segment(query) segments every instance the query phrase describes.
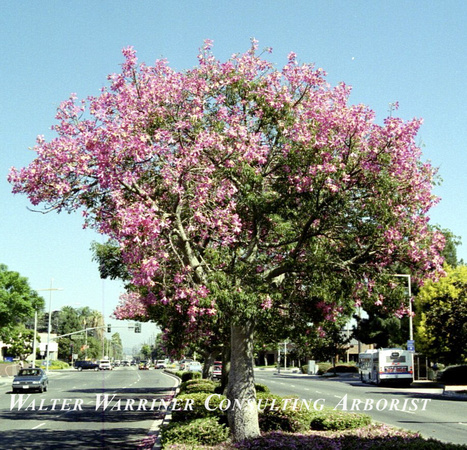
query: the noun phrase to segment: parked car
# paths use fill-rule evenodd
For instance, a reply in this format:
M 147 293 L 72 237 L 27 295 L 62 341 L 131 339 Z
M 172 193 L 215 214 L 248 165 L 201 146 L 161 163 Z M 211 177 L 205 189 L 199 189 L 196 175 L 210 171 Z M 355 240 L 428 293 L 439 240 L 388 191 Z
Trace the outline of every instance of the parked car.
M 182 359 L 179 363 L 180 369 L 178 370 L 188 370 L 188 368 L 187 366 L 194 360 L 190 359 Z
M 95 363 L 95 362 L 83 360 L 84 361 L 75 361 L 74 366 L 78 371 L 87 370 L 95 370 L 95 371 L 99 370 L 99 364 Z
M 442 370 L 437 373 L 437 381 L 446 385 L 467 385 L 467 365 L 458 365 L 454 366 L 449 366 Z
M 42 393 L 42 392 L 47 391 L 48 385 L 48 377 L 45 371 L 41 369 L 35 368 L 28 368 L 24 369 L 20 369 L 19 373 L 14 377 L 12 384 L 12 389 L 13 393 L 21 391 L 26 391 L 37 390 Z
M 157 360 L 155 364 L 155 369 L 165 369 L 167 367 L 166 360 Z
M 215 361 L 213 367 L 213 369 L 211 374 L 211 378 L 214 380 L 218 380 L 222 378 L 222 362 L 218 361 Z
M 202 372 L 202 366 L 200 362 L 196 361 L 193 361 L 189 363 L 186 370 L 187 370 L 190 372 Z
M 99 370 L 112 370 L 113 368 L 111 363 L 110 360 L 101 360 L 99 363 Z

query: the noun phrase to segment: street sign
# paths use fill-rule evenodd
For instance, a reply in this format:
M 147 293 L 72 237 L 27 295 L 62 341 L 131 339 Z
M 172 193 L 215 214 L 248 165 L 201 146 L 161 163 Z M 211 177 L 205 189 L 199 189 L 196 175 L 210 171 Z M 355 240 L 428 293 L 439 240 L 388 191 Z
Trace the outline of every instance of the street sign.
M 407 343 L 407 350 L 410 351 L 415 352 L 415 341 L 413 340 L 408 340 Z

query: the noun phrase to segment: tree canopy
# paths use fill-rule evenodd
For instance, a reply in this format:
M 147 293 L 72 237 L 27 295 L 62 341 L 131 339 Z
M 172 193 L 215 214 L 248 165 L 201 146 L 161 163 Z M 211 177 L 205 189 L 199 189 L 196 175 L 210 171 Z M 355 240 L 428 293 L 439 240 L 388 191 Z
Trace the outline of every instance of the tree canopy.
M 299 64 L 294 52 L 280 71 L 258 53 L 256 40 L 247 53 L 234 55 L 226 62 L 219 62 L 212 54 L 209 40 L 199 53 L 199 66 L 181 73 L 171 69 L 164 59 L 151 66 L 137 63 L 135 50 L 126 47 L 122 73 L 109 75 L 110 88 L 103 88 L 100 95 L 81 102 L 74 96 L 62 103 L 57 113 L 56 137 L 49 142 L 39 136 L 35 149 L 38 157 L 26 168 L 9 172 L 14 193 L 26 193 L 34 206 L 44 205 L 45 211 L 82 211 L 87 224 L 116 242 L 132 288 L 115 314 L 122 319 L 152 315 L 172 329 L 181 315 L 186 318 L 185 335 L 195 332 L 209 334 L 218 318 L 230 327 L 232 353 L 228 397 L 254 401 L 252 358 L 254 330 L 272 323 L 287 323 L 289 331 L 333 320 L 351 304 L 377 304 L 404 314 L 408 308 L 402 303 L 385 303 L 384 293 L 393 283 L 386 275 L 396 263 L 408 269 L 416 280 L 441 270 L 444 235 L 429 228 L 427 213 L 437 200 L 431 193 L 436 171 L 423 161 L 414 140 L 422 120 L 406 121 L 390 116 L 377 125 L 373 111 L 365 105 L 348 105 L 350 89 L 344 82 L 332 88 L 326 81 L 324 71 L 309 64 Z M 229 412 L 231 429 L 236 440 L 258 435 L 257 412 L 253 407 Z
M 4 332 L 20 324 L 33 316 L 35 311 L 40 311 L 44 306 L 44 300 L 29 285 L 28 279 L 22 276 L 17 272 L 8 270 L 8 267 L 4 264 L 0 264 L 0 328 Z
M 454 268 L 448 266 L 446 270 L 446 276 L 441 278 L 436 282 L 429 281 L 421 289 L 416 298 L 416 306 L 420 313 L 417 327 L 418 335 L 417 347 L 434 361 L 446 363 L 467 363 L 467 266 L 462 265 Z

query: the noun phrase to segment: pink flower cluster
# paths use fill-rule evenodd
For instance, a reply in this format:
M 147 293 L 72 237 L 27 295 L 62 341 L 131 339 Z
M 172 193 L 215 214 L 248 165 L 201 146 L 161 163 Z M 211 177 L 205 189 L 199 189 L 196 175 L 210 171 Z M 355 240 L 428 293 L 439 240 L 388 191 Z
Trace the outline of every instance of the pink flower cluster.
M 207 40 L 199 55 L 199 66 L 184 72 L 173 71 L 163 59 L 150 66 L 138 64 L 134 48 L 124 49 L 123 73 L 109 75 L 110 88 L 103 88 L 100 95 L 79 102 L 73 94 L 57 111 L 56 138 L 47 142 L 40 136 L 34 149 L 38 157 L 26 168 L 10 170 L 9 179 L 15 193 L 26 193 L 33 205 L 43 204 L 46 209 L 61 211 L 82 210 L 85 223 L 118 242 L 135 286 L 145 295 L 127 294 L 114 314 L 119 318 L 142 317 L 152 305 L 161 304 L 187 315 L 188 323 L 217 314 L 217 306 L 206 287 L 210 274 L 228 270 L 228 261 L 211 255 L 227 250 L 232 260 L 247 259 L 258 277 L 292 261 L 303 265 L 318 249 L 334 258 L 335 266 L 347 268 L 356 257 L 347 250 L 372 256 L 363 262 L 370 273 L 385 269 L 396 261 L 405 261 L 416 277 L 441 269 L 443 236 L 429 229 L 426 214 L 438 200 L 430 193 L 436 171 L 429 164 L 420 162 L 420 151 L 414 143 L 421 120 L 404 121 L 390 116 L 382 126 L 374 123 L 374 112 L 362 105 L 348 105 L 350 88 L 343 83 L 333 88 L 326 83 L 324 71 L 309 64 L 299 65 L 293 52 L 281 71 L 256 54 L 257 42 L 253 40 L 251 49 L 222 63 L 211 54 L 211 42 Z M 319 304 L 327 320 L 333 320 L 339 310 L 329 305 Z M 272 301 L 267 296 L 258 302 L 258 309 L 272 309 Z M 294 271 L 299 286 L 304 275 Z

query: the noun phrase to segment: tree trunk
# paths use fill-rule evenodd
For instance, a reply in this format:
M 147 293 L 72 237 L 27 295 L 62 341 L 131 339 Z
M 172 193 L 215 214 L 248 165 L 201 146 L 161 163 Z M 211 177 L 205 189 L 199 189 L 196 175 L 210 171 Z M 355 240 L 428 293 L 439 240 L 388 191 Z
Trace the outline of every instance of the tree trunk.
M 213 364 L 215 359 L 215 355 L 211 352 L 204 352 L 203 357 L 204 355 L 204 361 L 202 373 L 202 379 L 206 379 L 210 378 L 212 367 Z
M 221 391 L 222 393 L 226 392 L 227 386 L 228 386 L 228 382 L 230 370 L 230 362 L 231 356 L 230 347 L 230 343 L 225 345 L 224 344 L 222 351 L 222 366 L 221 387 Z
M 251 323 L 239 325 L 231 325 L 231 363 L 227 393 L 227 396 L 230 401 L 230 406 L 228 413 L 229 425 L 233 440 L 236 442 L 246 439 L 255 438 L 260 436 L 254 379 L 253 364 L 253 327 Z

